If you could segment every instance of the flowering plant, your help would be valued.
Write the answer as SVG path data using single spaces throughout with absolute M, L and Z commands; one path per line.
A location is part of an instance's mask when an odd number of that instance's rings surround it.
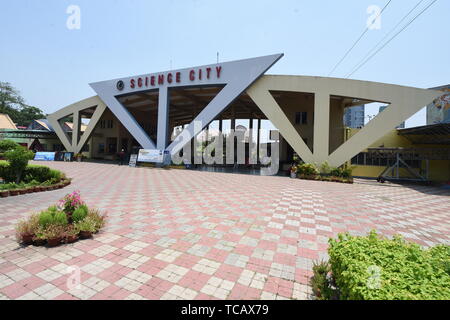
M 63 199 L 60 200 L 58 204 L 61 209 L 62 210 L 67 214 L 72 214 L 79 206 L 84 205 L 84 202 L 81 200 L 80 191 L 75 191 L 70 194 L 66 195 Z

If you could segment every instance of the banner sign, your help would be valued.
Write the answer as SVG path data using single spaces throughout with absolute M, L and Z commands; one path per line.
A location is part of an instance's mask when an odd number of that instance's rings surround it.
M 131 154 L 130 157 L 129 166 L 132 167 L 136 167 L 137 163 L 137 161 L 138 155 L 136 154 Z
M 149 162 L 162 163 L 164 159 L 164 154 L 163 150 L 151 149 L 141 149 L 139 150 L 138 161 L 141 162 Z
M 54 161 L 55 159 L 55 152 L 36 152 L 34 160 L 37 161 Z

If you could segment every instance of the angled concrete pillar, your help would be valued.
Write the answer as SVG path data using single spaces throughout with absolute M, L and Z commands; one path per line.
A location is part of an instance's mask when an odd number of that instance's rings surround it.
M 314 115 L 314 132 L 313 139 L 314 143 L 313 145 L 314 151 L 313 153 L 315 161 L 321 162 L 319 161 L 327 158 L 329 154 L 329 132 L 330 110 L 330 95 L 325 92 L 319 92 L 315 94 Z
M 81 121 L 80 117 L 80 113 L 81 112 L 77 111 L 73 113 L 73 117 L 72 136 L 72 146 L 77 146 L 79 138 L 80 130 L 80 121 Z
M 169 116 L 169 95 L 167 87 L 162 87 L 159 89 L 158 112 L 158 117 L 157 140 L 157 149 L 161 150 L 165 150 L 167 145 L 168 136 Z

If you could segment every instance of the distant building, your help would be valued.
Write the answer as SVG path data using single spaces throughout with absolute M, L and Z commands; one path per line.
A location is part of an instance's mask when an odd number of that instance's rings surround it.
M 17 128 L 16 126 L 8 114 L 0 114 L 0 129 L 12 130 L 16 130 Z
M 361 106 L 357 106 L 346 108 L 344 114 L 344 124 L 346 127 L 353 128 L 360 128 L 364 127 L 365 111 L 365 105 L 359 105 Z
M 405 127 L 405 122 L 402 122 L 398 127 L 397 125 L 396 129 L 404 129 Z M 381 106 L 379 109 L 379 113 L 380 113 L 385 110 L 388 106 Z

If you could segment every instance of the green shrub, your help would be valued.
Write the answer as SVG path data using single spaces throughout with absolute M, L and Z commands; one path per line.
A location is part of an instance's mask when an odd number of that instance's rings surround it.
M 14 190 L 19 188 L 22 186 L 19 184 L 17 184 L 13 182 L 14 183 L 8 183 L 1 185 L 0 186 L 0 190 Z
M 4 154 L 8 151 L 13 150 L 20 147 L 21 146 L 17 143 L 11 140 L 7 140 L 7 139 L 5 140 L 1 140 L 0 143 L 0 158 L 4 157 Z
M 96 231 L 97 231 L 104 227 L 106 221 L 106 217 L 105 215 L 101 215 L 99 211 L 95 209 L 91 209 L 93 210 L 89 210 L 89 212 L 87 216 L 89 218 L 94 222 Z
M 327 262 L 321 262 L 319 263 L 314 263 L 313 268 L 313 276 L 310 281 L 310 283 L 312 290 L 316 296 L 318 300 L 328 300 L 337 298 L 337 293 L 333 287 L 333 283 L 331 283 L 329 275 L 331 271 L 331 265 Z
M 297 171 L 298 174 L 303 175 L 310 176 L 317 175 L 319 174 L 319 170 L 317 168 L 314 164 L 302 164 L 298 166 Z
M 340 292 L 340 299 L 359 300 L 446 300 L 450 299 L 450 276 L 447 270 L 450 259 L 450 246 L 440 246 L 427 250 L 422 249 L 419 245 L 407 242 L 400 237 L 396 236 L 391 240 L 378 236 L 374 230 L 366 237 L 353 237 L 347 234 L 340 234 L 338 240 L 330 239 L 330 246 L 328 250 L 333 277 Z
M 34 153 L 31 151 L 23 147 L 19 147 L 5 152 L 5 156 L 9 163 L 10 168 L 15 177 L 15 182 L 18 183 L 21 181 L 24 172 L 28 164 L 28 161 L 34 159 Z
M 85 206 L 87 205 L 82 205 L 75 209 L 72 215 L 72 219 L 74 222 L 78 222 L 83 220 L 84 219 L 85 219 L 88 214 L 88 208 Z
M 39 225 L 43 227 L 43 228 L 47 228 L 50 225 L 60 225 L 64 226 L 68 224 L 68 220 L 66 214 L 63 212 L 58 211 L 53 208 L 57 208 L 55 207 L 50 207 L 49 209 L 40 213 L 39 218 Z
M 67 215 L 63 212 L 55 212 L 53 216 L 53 224 L 57 225 L 61 225 L 64 226 L 68 224 L 68 222 Z
M 74 224 L 77 229 L 81 231 L 92 232 L 96 232 L 96 221 L 89 217 L 86 217 L 86 218 Z
M 330 166 L 326 160 L 325 162 L 321 164 L 320 169 L 319 167 L 320 174 L 325 175 L 329 175 L 331 171 L 332 169 L 333 171 L 333 167 Z
M 342 173 L 342 170 L 339 168 L 332 168 L 331 172 L 330 170 L 330 175 L 336 177 L 341 177 Z
M 14 173 L 11 168 L 8 162 L 3 160 L 1 160 L 0 163 L 0 177 L 1 177 L 7 182 L 13 182 L 15 181 L 15 177 Z
M 32 164 L 27 166 L 24 173 L 24 181 L 27 182 L 34 180 L 38 181 L 42 183 L 51 179 L 57 176 L 57 171 L 61 177 L 62 173 L 56 170 L 50 169 L 49 167 L 38 165 L 32 165 Z
M 333 168 L 330 170 L 330 174 L 331 176 L 340 177 L 346 179 L 348 179 L 352 177 L 352 170 L 354 170 L 350 167 L 344 168 L 345 167 L 342 167 L 338 168 Z
M 47 211 L 42 211 L 39 216 L 39 225 L 44 228 L 45 228 L 49 225 L 52 224 L 53 220 L 53 215 L 51 212 Z
M 343 168 L 341 172 L 341 177 L 342 177 L 346 179 L 348 179 L 352 177 L 352 173 L 353 169 L 352 167 L 346 167 L 348 168 Z
M 29 164 L 24 170 L 22 176 L 22 182 L 28 184 L 37 185 L 46 182 L 50 185 L 51 184 L 55 184 L 59 182 L 65 178 L 65 174 L 57 170 L 51 169 L 45 166 Z M 0 161 L 0 176 L 7 182 L 16 182 L 17 177 L 14 171 L 10 165 L 8 161 Z

